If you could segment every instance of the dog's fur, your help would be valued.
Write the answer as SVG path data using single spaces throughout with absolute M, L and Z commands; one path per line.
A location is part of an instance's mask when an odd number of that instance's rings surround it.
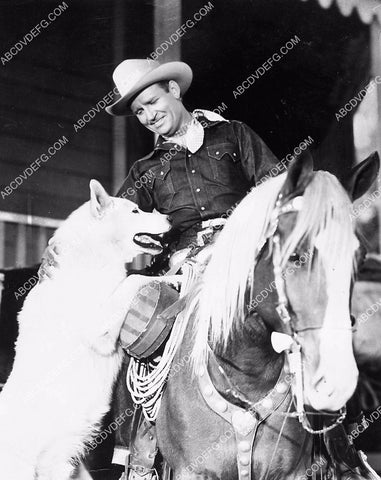
M 19 315 L 19 334 L 16 344 L 16 356 L 12 372 L 0 396 L 0 476 L 7 480 L 68 480 L 87 443 L 97 434 L 101 419 L 109 409 L 112 387 L 121 364 L 122 353 L 117 343 L 118 334 L 127 309 L 139 285 L 136 281 L 132 288 L 125 276 L 124 264 L 143 251 L 133 241 L 134 234 L 141 232 L 156 234 L 166 232 L 169 228 L 168 218 L 158 213 L 146 213 L 138 210 L 135 204 L 127 200 L 109 197 L 100 184 L 92 179 L 90 184 L 91 199 L 71 214 L 54 235 L 54 243 L 60 247 L 59 264 L 52 279 L 46 279 L 30 292 Z

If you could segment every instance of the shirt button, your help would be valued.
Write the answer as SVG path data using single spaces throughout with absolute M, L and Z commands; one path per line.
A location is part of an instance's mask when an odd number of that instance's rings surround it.
M 196 192 L 200 192 L 200 188 L 198 188 L 197 187 Z
M 203 207 L 202 205 L 201 210 L 204 211 L 205 209 L 204 205 Z
M 188 154 L 188 157 L 191 157 L 191 154 Z
M 191 169 L 191 173 L 194 174 L 195 172 L 194 168 L 192 171 Z
M 216 155 L 217 155 L 221 152 L 218 151 L 216 151 Z

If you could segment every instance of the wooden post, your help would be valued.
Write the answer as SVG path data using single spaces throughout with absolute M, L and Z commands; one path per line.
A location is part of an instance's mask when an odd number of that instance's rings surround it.
M 22 268 L 26 266 L 27 258 L 27 225 L 22 223 L 18 223 L 17 226 L 16 252 L 16 259 L 15 264 L 16 268 Z
M 37 262 L 37 263 L 41 261 L 41 258 L 44 251 L 47 246 L 48 241 L 48 239 L 49 241 L 47 228 L 42 226 L 38 226 L 37 243 L 35 247 L 35 249 L 33 253 L 33 262 Z
M 0 220 L 0 268 L 4 268 L 5 266 L 5 222 L 4 222 Z
M 370 28 L 370 43 L 371 65 L 371 74 L 372 78 L 379 77 L 381 78 L 381 26 L 376 17 L 373 21 Z M 381 156 L 381 83 L 377 83 L 377 113 L 378 111 L 377 120 L 377 150 Z M 379 225 L 379 250 L 381 253 L 381 202 L 378 200 L 377 206 Z M 377 189 L 381 189 L 381 175 L 379 172 Z
M 126 159 L 127 155 L 126 148 L 126 121 L 125 117 L 113 116 L 112 121 L 112 192 L 114 195 L 121 185 L 127 174 L 127 168 Z M 113 56 L 114 68 L 124 59 L 125 49 L 125 23 L 126 15 L 125 0 L 114 0 L 114 20 Z
M 182 25 L 181 0 L 154 0 L 154 51 L 166 40 Z M 163 48 L 157 51 L 161 54 L 158 60 L 161 63 L 172 61 L 176 61 L 181 59 L 181 38 L 178 41 L 174 43 L 166 50 L 162 52 Z
M 377 76 L 381 78 L 381 25 L 376 18 L 371 25 L 370 45 L 371 51 L 371 74 L 373 78 L 377 77 Z M 380 81 L 377 85 L 377 100 L 378 117 L 377 140 L 377 144 L 379 153 L 381 154 L 381 84 Z
M 154 0 L 154 46 L 153 53 L 155 54 L 152 58 L 156 59 L 155 55 L 160 55 L 157 60 L 161 63 L 172 61 L 177 61 L 181 60 L 181 37 L 166 50 L 161 47 L 161 44 L 171 36 L 182 24 L 182 4 L 181 0 L 167 0 L 163 1 L 159 0 Z M 155 143 L 158 137 L 155 134 Z

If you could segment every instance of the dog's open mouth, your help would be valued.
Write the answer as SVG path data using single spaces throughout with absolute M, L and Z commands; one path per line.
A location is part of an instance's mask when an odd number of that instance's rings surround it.
M 134 235 L 133 240 L 137 245 L 143 248 L 146 252 L 154 255 L 162 252 L 163 250 L 162 239 L 162 235 L 149 233 L 138 233 Z

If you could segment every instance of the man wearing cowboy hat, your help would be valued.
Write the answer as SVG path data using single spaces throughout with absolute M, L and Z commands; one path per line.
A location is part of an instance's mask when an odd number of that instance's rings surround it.
M 153 60 L 133 59 L 124 61 L 114 70 L 113 79 L 121 95 L 121 99 L 105 109 L 112 115 L 135 115 L 142 125 L 158 136 L 153 151 L 143 158 L 134 163 L 117 195 L 136 202 L 141 209 L 147 211 L 157 210 L 170 216 L 172 220 L 172 228 L 169 242 L 168 255 L 160 256 L 165 261 L 171 256 L 170 265 L 177 264 L 210 243 L 215 233 L 222 228 L 229 211 L 275 166 L 278 160 L 260 138 L 246 125 L 237 121 L 228 121 L 216 113 L 199 109 L 189 113 L 181 100 L 192 83 L 192 69 L 184 62 L 172 62 L 161 64 Z M 154 479 L 153 465 L 156 445 L 154 429 L 145 420 L 137 430 L 136 437 L 131 446 L 129 479 Z M 157 259 L 151 270 L 157 273 L 160 269 Z
M 133 59 L 123 61 L 114 71 L 113 78 L 121 96 L 117 102 L 105 109 L 112 115 L 135 115 L 141 124 L 158 136 L 154 150 L 133 165 L 118 194 L 137 203 L 141 209 L 148 211 L 155 209 L 172 217 L 171 249 L 176 251 L 183 250 L 190 245 L 206 243 L 212 236 L 215 230 L 223 225 L 228 210 L 239 202 L 276 164 L 278 160 L 260 138 L 246 125 L 237 121 L 228 121 L 216 113 L 198 109 L 190 113 L 181 101 L 192 82 L 192 70 L 185 62 L 172 62 L 161 64 L 153 60 Z

